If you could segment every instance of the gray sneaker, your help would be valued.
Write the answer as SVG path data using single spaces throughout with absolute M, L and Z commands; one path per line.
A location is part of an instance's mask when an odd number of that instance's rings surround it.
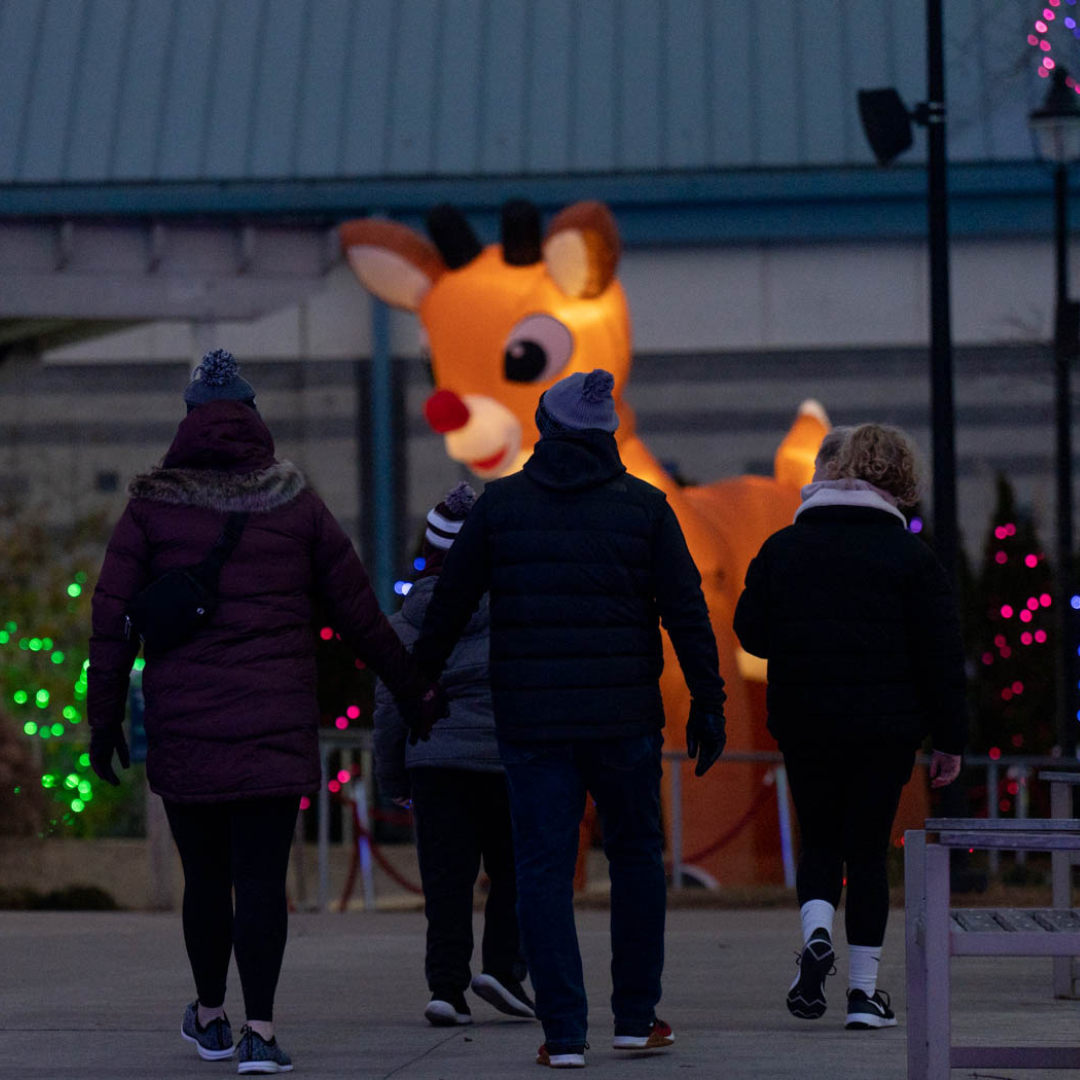
M 213 1020 L 204 1028 L 198 1024 L 197 1001 L 187 1005 L 182 1023 L 181 1034 L 184 1039 L 195 1044 L 200 1059 L 212 1061 L 228 1059 L 234 1052 L 232 1033 L 227 1016 Z
M 242 1029 L 238 1050 L 239 1060 L 237 1072 L 241 1074 L 249 1073 L 258 1074 L 274 1074 L 294 1071 L 290 1057 L 282 1051 L 274 1037 L 268 1042 L 246 1025 Z

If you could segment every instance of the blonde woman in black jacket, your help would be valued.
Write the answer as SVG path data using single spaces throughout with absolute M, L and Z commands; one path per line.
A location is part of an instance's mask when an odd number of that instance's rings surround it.
M 911 776 L 915 751 L 929 734 L 934 750 L 931 768 L 932 786 L 945 786 L 958 776 L 966 733 L 964 657 L 956 606 L 946 572 L 928 547 L 908 531 L 900 507 L 917 501 L 915 453 L 901 431 L 867 423 L 848 433 L 833 461 L 818 459 L 814 482 L 807 486 L 794 524 L 769 537 L 750 566 L 735 616 L 735 631 L 747 652 L 768 659 L 768 726 L 783 752 L 802 839 L 797 885 L 805 941 L 797 977 L 786 995 L 789 1011 L 798 1018 L 818 1019 L 825 1011 L 824 981 L 833 969 L 832 920 L 847 876 L 845 922 L 849 949 L 848 1028 L 882 1028 L 897 1024 L 887 996 L 875 983 L 888 914 L 887 849 L 902 788 Z

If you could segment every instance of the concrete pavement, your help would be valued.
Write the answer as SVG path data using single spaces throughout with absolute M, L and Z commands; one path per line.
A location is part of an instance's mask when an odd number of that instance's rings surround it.
M 879 1032 L 846 1032 L 843 1028 L 844 952 L 838 976 L 829 983 L 831 1009 L 820 1022 L 796 1022 L 782 1004 L 794 967 L 799 921 L 794 910 L 732 911 L 680 910 L 669 913 L 665 994 L 659 1013 L 676 1029 L 676 1048 L 649 1056 L 617 1056 L 610 1047 L 607 912 L 588 909 L 577 914 L 591 1006 L 589 1077 L 628 1080 L 694 1076 L 738 1080 L 797 1077 L 801 1080 L 902 1080 L 906 1075 L 901 911 L 893 911 L 880 985 L 891 992 L 902 1026 Z M 14 1080 L 173 1080 L 235 1076 L 235 1063 L 203 1063 L 178 1035 L 184 1005 L 193 997 L 178 915 L 0 912 L 0 1076 Z M 420 1017 L 427 998 L 422 975 L 424 920 L 419 913 L 294 915 L 275 1016 L 282 1045 L 293 1055 L 298 1078 L 418 1080 L 514 1080 L 542 1075 L 532 1061 L 542 1037 L 538 1024 L 509 1020 L 474 998 L 471 1029 L 431 1029 Z M 1080 1003 L 1051 999 L 1049 960 L 967 960 L 954 963 L 954 1039 L 1066 1044 L 1080 1040 Z M 1061 1080 L 1077 1073 L 980 1070 L 980 1076 Z M 226 1002 L 237 1035 L 244 1016 L 235 972 Z

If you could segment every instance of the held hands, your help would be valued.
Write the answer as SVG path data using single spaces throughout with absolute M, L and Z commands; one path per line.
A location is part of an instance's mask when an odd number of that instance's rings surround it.
M 932 788 L 942 788 L 952 783 L 958 777 L 962 762 L 962 755 L 956 755 L 934 750 L 929 768 Z
M 401 704 L 401 710 L 409 728 L 409 745 L 415 745 L 420 740 L 426 741 L 430 738 L 431 730 L 435 723 L 449 714 L 449 703 L 445 691 L 437 681 L 420 697 Z
M 92 729 L 89 754 L 92 769 L 99 778 L 114 786 L 119 786 L 120 782 L 112 766 L 112 757 L 115 752 L 122 768 L 127 769 L 130 765 L 129 749 L 121 725 L 110 727 Z
M 725 719 L 722 713 L 707 712 L 692 704 L 686 730 L 687 754 L 690 759 L 697 759 L 695 775 L 699 777 L 704 775 L 720 756 L 726 743 Z

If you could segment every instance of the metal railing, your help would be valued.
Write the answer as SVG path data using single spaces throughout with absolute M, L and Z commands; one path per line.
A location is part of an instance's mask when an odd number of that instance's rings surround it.
M 1016 781 L 1016 791 L 1008 794 L 1015 801 L 1016 817 L 1023 819 L 1029 815 L 1031 781 L 1039 769 L 1074 770 L 1080 772 L 1080 760 L 1046 755 L 1002 755 L 995 758 L 988 755 L 965 757 L 964 768 L 969 777 L 971 770 L 985 770 L 987 799 L 984 806 L 971 808 L 972 813 L 984 812 L 987 817 L 996 819 L 1002 816 L 999 793 L 1003 776 Z M 330 792 L 328 788 L 330 755 L 336 751 L 347 750 L 360 751 L 365 757 L 364 777 L 368 776 L 374 735 L 367 729 L 340 731 L 322 729 L 319 735 L 322 781 L 316 802 L 318 850 L 318 908 L 326 911 L 329 898 Z M 755 764 L 772 766 L 763 781 L 775 787 L 779 826 L 779 841 L 785 886 L 795 887 L 796 860 L 789 791 L 782 753 L 775 751 L 726 751 L 713 768 Z M 671 799 L 670 849 L 673 887 L 683 886 L 687 874 L 684 848 L 683 769 L 690 766 L 683 750 L 663 750 Z M 999 873 L 999 853 L 992 850 L 989 854 L 989 869 L 992 874 Z M 920 754 L 916 759 L 916 767 L 928 767 L 930 758 Z M 1025 865 L 1026 852 L 1016 852 L 1017 865 Z M 673 767 L 676 762 L 682 762 L 684 767 Z

